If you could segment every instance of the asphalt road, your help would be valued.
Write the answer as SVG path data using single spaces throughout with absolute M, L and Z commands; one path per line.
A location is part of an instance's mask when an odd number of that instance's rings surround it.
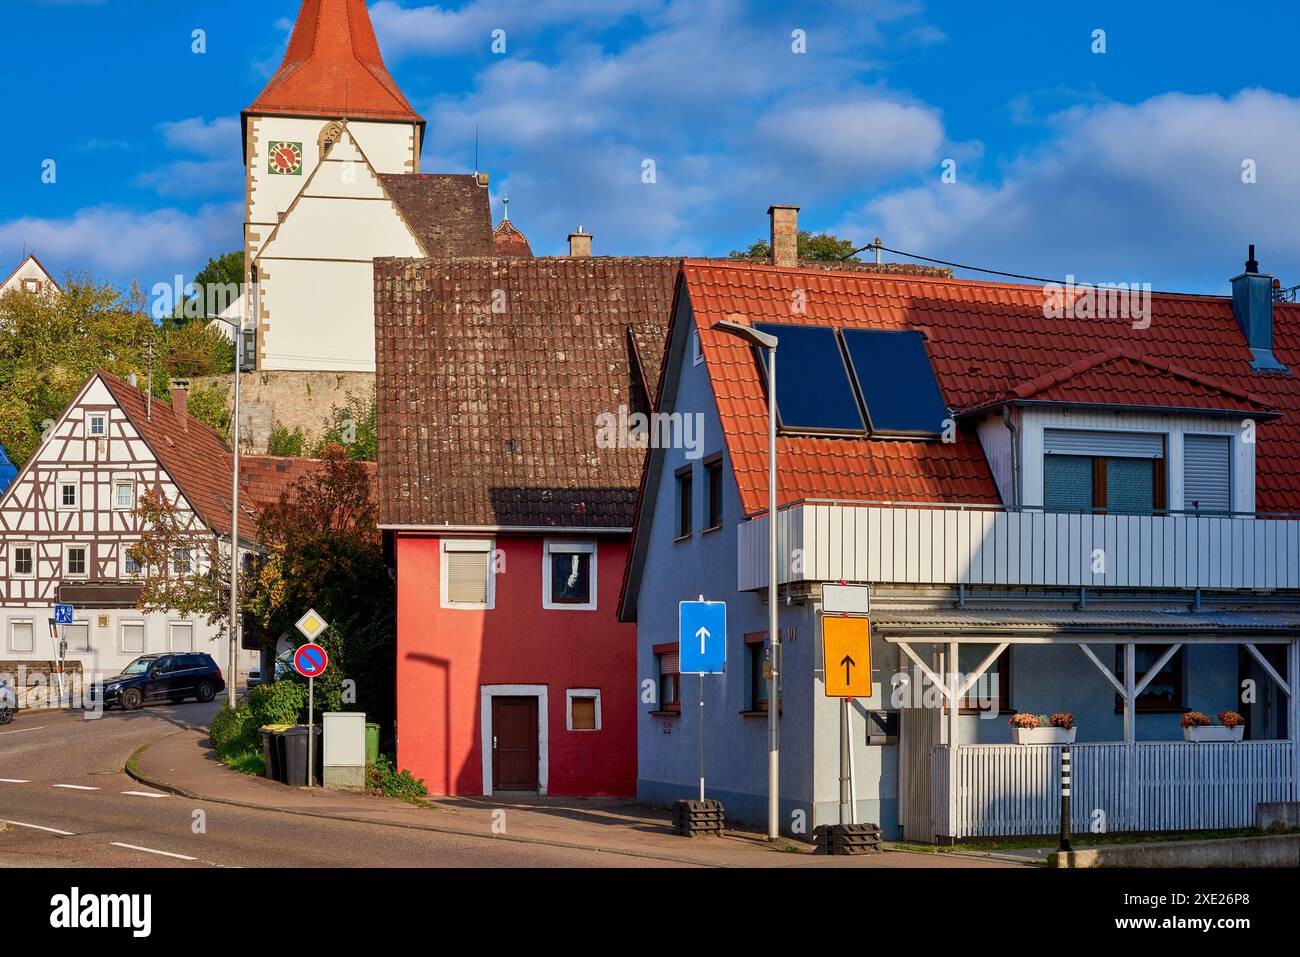
M 135 748 L 184 726 L 205 726 L 218 705 L 187 704 L 154 706 L 134 713 L 110 712 L 93 721 L 77 713 L 26 711 L 0 731 L 0 867 L 81 866 L 115 868 L 160 867 L 393 867 L 641 867 L 674 866 L 645 858 L 313 818 L 213 804 L 152 792 L 125 775 L 122 767 Z

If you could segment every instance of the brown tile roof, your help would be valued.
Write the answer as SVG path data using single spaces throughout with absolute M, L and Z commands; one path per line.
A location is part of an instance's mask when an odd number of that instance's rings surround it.
M 231 453 L 221 437 L 211 428 L 193 417 L 178 415 L 170 404 L 156 398 L 149 404 L 144 391 L 101 369 L 96 372 L 190 505 L 204 522 L 219 534 L 228 535 L 230 531 Z
M 641 389 L 632 342 L 651 391 L 657 382 L 680 259 L 597 257 L 464 260 L 377 259 L 375 276 L 379 437 L 378 486 L 381 525 L 630 528 L 644 452 L 640 450 L 597 447 L 598 414 L 637 409 Z
M 534 255 L 527 237 L 508 220 L 503 220 L 494 230 L 492 235 L 493 255 L 497 257 L 519 257 L 530 258 Z
M 424 123 L 412 108 L 385 67 L 364 0 L 303 0 L 283 62 L 246 113 L 390 120 Z
M 283 493 L 292 491 L 300 479 L 310 476 L 324 465 L 324 461 L 320 459 L 240 454 L 241 496 L 247 495 L 251 505 L 259 508 L 278 503 Z M 372 482 L 372 496 L 375 468 L 374 463 L 364 462 L 365 467 Z
M 385 188 L 428 255 L 436 257 L 462 257 L 489 256 L 493 254 L 493 239 L 488 189 L 478 184 L 475 176 L 467 174 L 379 174 Z

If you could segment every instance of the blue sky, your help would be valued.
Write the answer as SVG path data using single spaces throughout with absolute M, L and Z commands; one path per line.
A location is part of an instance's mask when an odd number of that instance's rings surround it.
M 513 218 L 541 254 L 561 252 L 566 234 L 580 224 L 595 234 L 596 253 L 719 255 L 766 234 L 766 207 L 773 202 L 798 202 L 803 226 L 932 256 L 1038 276 L 1152 283 L 1155 288 L 1222 293 L 1254 241 L 1263 267 L 1294 286 L 1300 274 L 1300 95 L 1293 56 L 1298 17 L 1291 4 L 1255 2 L 1247 13 L 1220 3 L 934 3 L 849 0 L 806 5 L 710 0 L 483 0 L 437 5 L 410 0 L 376 0 L 370 8 L 391 73 L 429 124 L 423 169 L 453 172 L 472 169 L 477 125 L 481 166 L 492 174 L 494 209 L 508 192 Z M 0 74 L 15 135 L 0 156 L 0 273 L 32 248 L 54 272 L 86 270 L 121 283 L 136 277 L 148 286 L 241 245 L 243 178 L 238 119 L 282 58 L 299 0 L 6 0 L 0 15 Z M 490 51 L 494 29 L 506 30 L 506 54 Z M 190 51 L 195 29 L 206 31 L 207 53 Z M 41 182 L 46 160 L 56 162 L 57 182 Z M 795 29 L 806 35 L 806 53 L 791 50 Z M 655 162 L 655 182 L 642 182 L 644 161 Z M 1098 29 L 1105 31 L 1105 53 L 1091 52 Z M 1253 161 L 1256 182 L 1241 181 L 1245 161 Z M 941 179 L 947 160 L 955 162 L 956 182 Z

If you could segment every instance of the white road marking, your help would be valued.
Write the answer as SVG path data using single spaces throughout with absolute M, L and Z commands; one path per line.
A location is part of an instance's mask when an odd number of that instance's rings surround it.
M 113 846 L 144 852 L 155 854 L 188 861 L 197 861 L 197 858 L 180 854 L 119 842 L 111 842 Z
M 39 727 L 17 729 L 8 731 L 0 732 L 0 735 L 7 734 L 22 733 L 41 730 L 44 730 L 44 726 L 37 726 Z
M 0 783 L 13 784 L 23 784 L 30 783 L 30 781 L 26 779 L 18 779 L 0 778 Z
M 66 789 L 90 791 L 99 790 L 99 787 L 70 784 L 54 784 L 53 787 Z
M 143 791 L 128 790 L 120 792 L 124 795 L 130 795 L 147 797 L 152 798 L 164 798 L 170 796 L 164 793 Z
M 30 828 L 56 834 L 63 836 L 72 836 L 74 832 L 70 832 L 54 828 L 11 820 L 6 820 L 5 823 L 20 827 Z

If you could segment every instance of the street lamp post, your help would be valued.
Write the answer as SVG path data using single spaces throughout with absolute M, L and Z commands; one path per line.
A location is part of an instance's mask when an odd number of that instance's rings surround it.
M 780 646 L 778 622 L 777 541 L 776 375 L 776 360 L 777 338 L 745 324 L 723 319 L 713 325 L 713 329 L 735 336 L 765 351 L 767 358 L 768 400 L 768 469 L 769 493 L 768 516 L 768 587 L 770 670 L 768 696 L 769 759 L 768 766 L 768 839 L 775 842 L 779 836 L 779 688 Z
M 232 443 L 233 449 L 232 470 L 231 547 L 229 614 L 229 646 L 227 694 L 229 707 L 233 710 L 237 705 L 238 664 L 239 658 L 239 612 L 238 591 L 239 569 L 239 473 L 241 354 L 243 326 L 242 316 L 239 320 L 213 317 L 232 327 L 234 343 L 234 384 L 232 426 Z

